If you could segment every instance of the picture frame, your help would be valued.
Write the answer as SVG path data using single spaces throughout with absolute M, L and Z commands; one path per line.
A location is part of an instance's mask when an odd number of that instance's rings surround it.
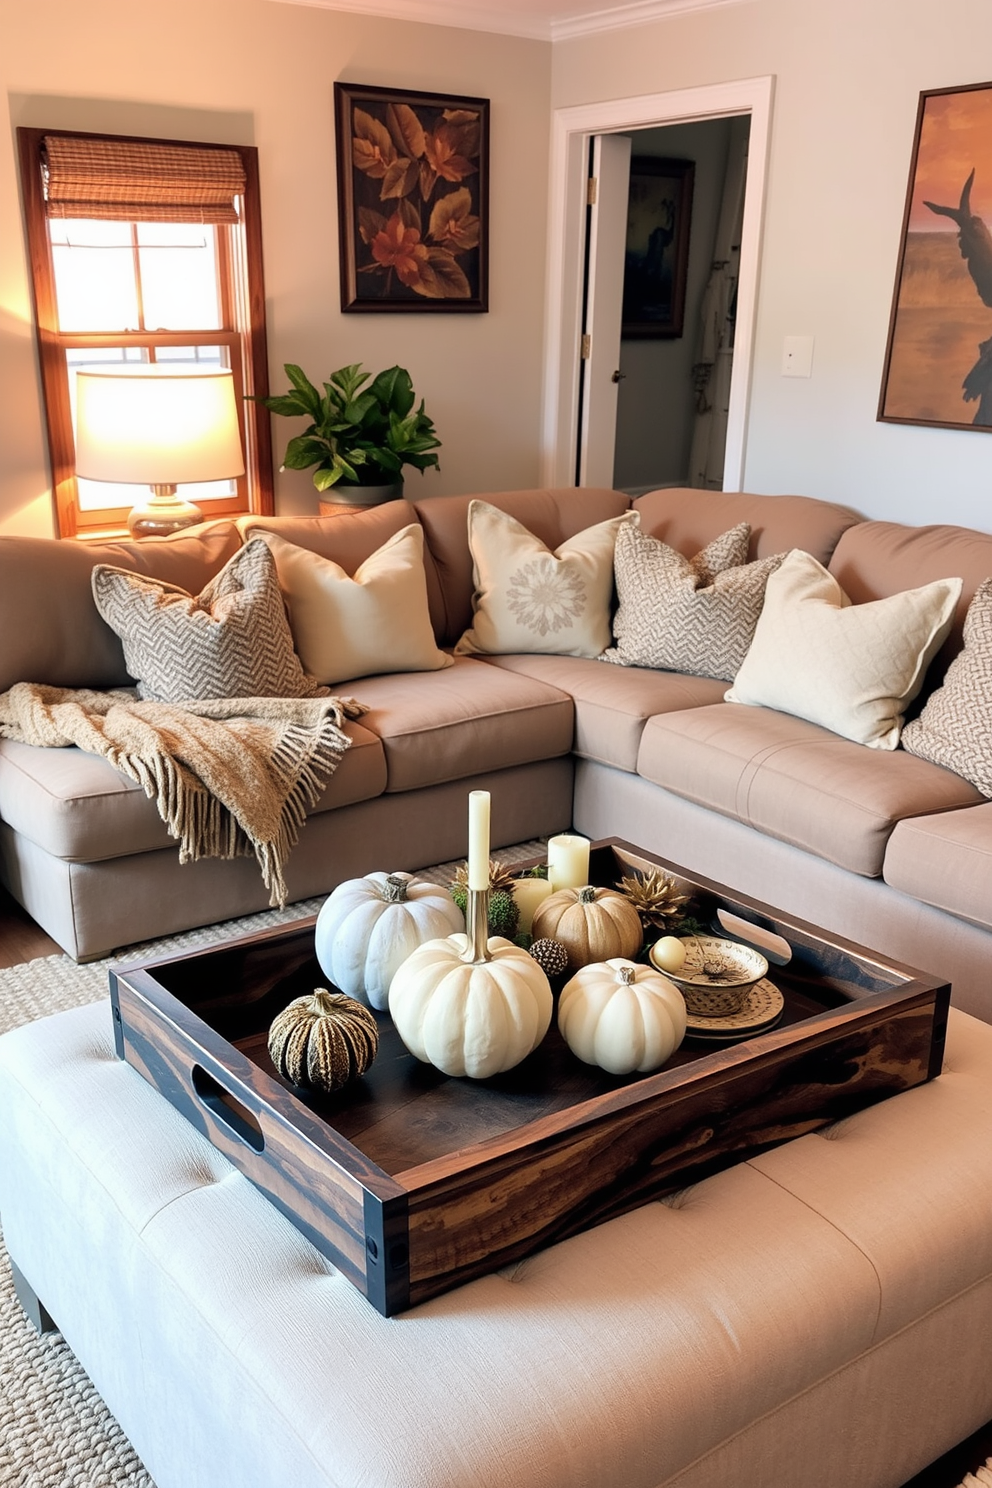
M 338 82 L 334 83 L 340 250 L 341 309 L 347 313 L 485 313 L 488 309 L 489 163 L 490 104 L 488 99 Z
M 926 91 L 920 94 L 877 415 L 877 421 L 992 432 L 992 95 L 992 82 Z
M 621 334 L 624 339 L 679 338 L 683 332 L 695 163 L 684 160 L 642 156 L 631 159 Z

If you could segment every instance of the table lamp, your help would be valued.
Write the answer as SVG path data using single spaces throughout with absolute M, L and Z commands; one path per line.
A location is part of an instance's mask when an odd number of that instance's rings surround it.
M 103 482 L 146 483 L 152 488 L 148 502 L 134 506 L 128 517 L 128 528 L 135 537 L 169 534 L 203 520 L 199 507 L 177 496 L 177 485 L 228 479 L 242 475 L 245 470 L 232 373 L 230 369 L 175 367 L 152 365 L 79 370 L 76 374 L 76 474 L 81 477 Z

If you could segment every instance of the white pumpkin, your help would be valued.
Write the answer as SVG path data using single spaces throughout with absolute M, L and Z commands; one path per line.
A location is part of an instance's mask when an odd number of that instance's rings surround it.
M 551 1024 L 553 996 L 545 973 L 529 954 L 500 936 L 488 939 L 489 961 L 469 962 L 462 960 L 468 945 L 467 935 L 457 934 L 421 945 L 398 969 L 389 990 L 389 1010 L 403 1043 L 416 1057 L 450 1075 L 483 1079 L 513 1068 L 539 1045 Z
M 620 957 L 582 967 L 564 986 L 559 1002 L 558 1027 L 570 1049 L 579 1059 L 617 1075 L 651 1071 L 661 1066 L 681 1044 L 686 1030 L 686 1006 L 681 992 L 666 978 L 652 968 Z
M 326 977 L 341 991 L 382 1011 L 387 1006 L 389 986 L 397 967 L 421 944 L 463 927 L 465 919 L 445 887 L 415 879 L 411 874 L 374 872 L 364 877 L 343 882 L 332 892 L 319 912 L 315 931 L 317 959 Z

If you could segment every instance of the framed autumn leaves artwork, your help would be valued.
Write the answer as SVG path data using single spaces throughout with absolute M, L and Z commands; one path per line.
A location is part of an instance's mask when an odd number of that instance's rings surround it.
M 488 187 L 489 101 L 483 99 L 335 83 L 342 311 L 352 312 L 443 311 L 479 312 L 488 310 Z

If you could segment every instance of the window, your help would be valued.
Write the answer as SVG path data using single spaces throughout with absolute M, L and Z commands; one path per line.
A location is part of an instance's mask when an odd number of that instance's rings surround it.
M 147 496 L 148 489 L 76 479 L 74 464 L 75 372 L 82 367 L 124 363 L 198 363 L 232 368 L 238 396 L 247 474 L 238 480 L 181 486 L 179 494 L 201 506 L 206 516 L 272 512 L 272 461 L 268 413 L 242 395 L 265 396 L 268 392 L 256 151 L 253 147 L 203 145 L 21 128 L 18 133 L 43 389 L 59 535 L 84 537 L 123 529 L 130 506 Z

